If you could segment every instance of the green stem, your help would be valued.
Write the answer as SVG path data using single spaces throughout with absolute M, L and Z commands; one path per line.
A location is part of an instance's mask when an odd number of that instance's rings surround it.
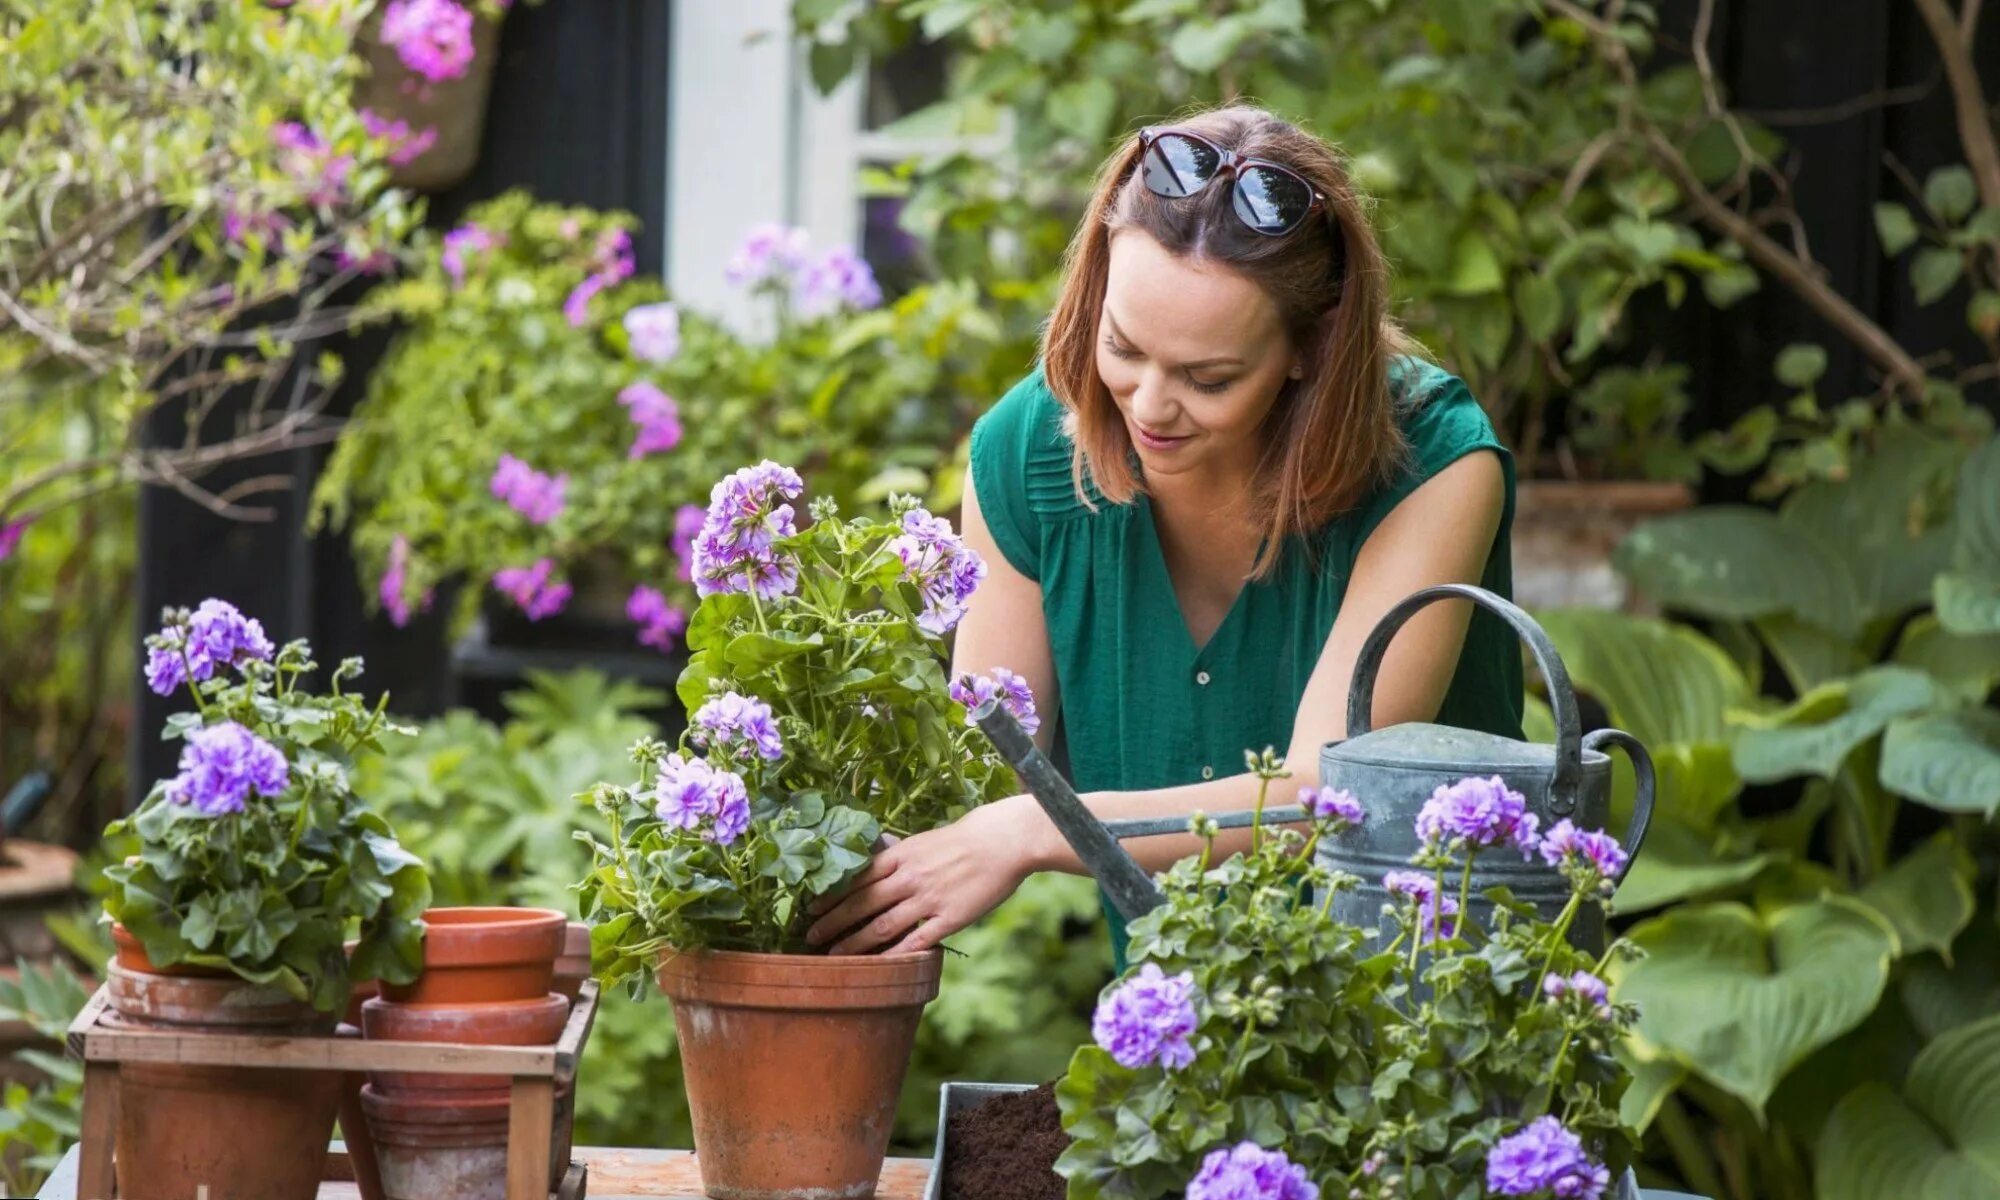
M 176 648 L 182 661 L 189 690 L 195 701 L 198 710 L 206 723 L 210 715 L 209 709 L 200 693 L 190 657 L 187 652 L 185 631 L 183 631 L 180 645 Z
M 1582 897 L 1582 893 L 1573 891 L 1569 901 L 1559 917 L 1555 927 L 1551 934 L 1540 971 L 1533 978 L 1534 986 L 1539 987 L 1542 980 L 1549 974 L 1557 947 L 1564 944 L 1567 932 L 1579 908 Z
M 1260 774 L 1258 792 L 1253 813 L 1252 838 L 1252 854 L 1260 847 L 1262 842 L 1262 815 L 1267 797 L 1270 778 Z
M 1458 900 L 1457 928 L 1462 929 L 1469 916 L 1469 890 L 1473 864 L 1473 858 L 1469 855 L 1462 871 Z
M 1655 1128 L 1659 1129 L 1684 1183 L 1700 1194 L 1721 1200 L 1726 1194 L 1722 1179 L 1693 1122 L 1677 1097 L 1669 1096 L 1661 1105 L 1655 1120 Z

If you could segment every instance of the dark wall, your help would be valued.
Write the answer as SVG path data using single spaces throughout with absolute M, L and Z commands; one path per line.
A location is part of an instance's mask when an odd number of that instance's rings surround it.
M 430 224 L 449 228 L 472 203 L 522 186 L 546 199 L 628 210 L 641 220 L 634 251 L 645 270 L 661 263 L 666 187 L 668 0 L 551 0 L 536 7 L 516 5 L 504 24 L 478 166 L 465 182 L 430 199 Z M 391 691 L 398 712 L 433 713 L 455 698 L 441 623 L 435 614 L 400 631 L 367 612 L 365 592 L 340 538 L 303 536 L 304 510 L 326 450 L 314 447 L 234 466 L 209 481 L 220 488 L 235 480 L 283 471 L 301 482 L 292 491 L 259 497 L 276 511 L 275 519 L 253 524 L 226 520 L 167 488 L 145 488 L 139 498 L 137 608 L 140 635 L 152 631 L 162 606 L 191 606 L 212 595 L 228 599 L 263 622 L 274 640 L 309 637 L 323 663 L 359 653 L 368 659 L 367 689 Z M 178 748 L 150 734 L 181 701 L 154 697 L 137 678 L 130 775 L 136 802 L 156 779 L 171 773 Z M 330 345 L 351 368 L 333 410 L 351 410 L 391 333 L 380 330 Z

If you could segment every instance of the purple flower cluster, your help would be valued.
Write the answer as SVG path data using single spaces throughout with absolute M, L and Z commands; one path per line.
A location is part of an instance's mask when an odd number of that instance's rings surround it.
M 592 272 L 570 292 L 563 306 L 565 317 L 572 327 L 580 328 L 589 321 L 588 305 L 591 299 L 602 290 L 631 277 L 635 270 L 630 234 L 623 229 L 612 229 L 600 235 L 594 254 Z
M 883 297 L 871 267 L 849 247 L 835 247 L 805 268 L 799 280 L 798 307 L 805 315 L 820 315 L 844 307 L 859 310 L 871 309 L 881 304 Z
M 1584 868 L 1601 880 L 1617 880 L 1630 858 L 1615 838 L 1602 831 L 1588 831 L 1580 829 L 1566 817 L 1550 828 L 1540 841 L 1540 853 L 1549 865 L 1572 869 Z
M 148 641 L 150 647 L 146 671 L 149 686 L 157 695 L 168 695 L 185 683 L 210 679 L 219 667 L 236 666 L 253 659 L 269 660 L 275 651 L 258 620 L 245 617 L 236 607 L 221 599 L 205 599 L 184 624 L 169 625 Z
M 1588 971 L 1579 970 L 1566 977 L 1556 973 L 1546 974 L 1542 982 L 1542 990 L 1550 999 L 1559 1001 L 1569 996 L 1579 997 L 1600 1012 L 1608 1011 L 1608 988 L 1604 980 Z
M 444 236 L 440 259 L 441 266 L 456 286 L 462 285 L 471 259 L 496 247 L 501 239 L 476 224 L 468 223 L 454 228 Z
M 691 544 L 692 575 L 700 596 L 748 591 L 765 601 L 789 594 L 796 588 L 799 568 L 796 558 L 777 552 L 775 542 L 796 533 L 794 510 L 788 502 L 803 492 L 803 482 L 795 470 L 768 460 L 737 471 L 715 484 L 702 526 Z
M 888 542 L 887 549 L 902 561 L 905 576 L 917 584 L 925 601 L 916 623 L 927 632 L 940 637 L 951 630 L 963 617 L 970 597 L 988 573 L 985 563 L 955 533 L 949 522 L 917 507 L 904 514 L 901 520 L 902 533 Z
M 544 556 L 529 567 L 512 567 L 499 570 L 493 576 L 494 587 L 514 602 L 532 622 L 562 611 L 570 598 L 573 589 L 569 583 L 551 580 L 554 569 L 554 560 Z
M 677 307 L 673 303 L 663 302 L 649 305 L 635 306 L 624 314 L 622 321 L 633 357 L 649 363 L 661 363 L 673 358 L 680 349 L 680 321 Z
M 1521 850 L 1526 857 L 1536 848 L 1538 817 L 1526 811 L 1524 796 L 1511 790 L 1498 775 L 1484 779 L 1471 776 L 1452 784 L 1439 786 L 1422 806 L 1415 829 L 1429 847 L 1440 848 L 1459 843 L 1478 849 L 1509 845 Z
M 1452 920 L 1450 928 L 1446 928 L 1445 919 L 1455 917 L 1459 911 L 1458 900 L 1438 890 L 1434 877 L 1419 871 L 1398 870 L 1389 872 L 1383 876 L 1383 886 L 1390 896 L 1414 902 L 1418 907 L 1422 925 L 1421 941 L 1428 943 L 1456 937 L 1459 922 Z
M 15 553 L 29 524 L 28 520 L 22 519 L 0 525 L 0 562 L 4 562 Z
M 1545 1115 L 1493 1146 L 1486 1160 L 1486 1189 L 1499 1196 L 1528 1196 L 1546 1193 L 1561 1200 L 1599 1200 L 1610 1181 L 1607 1168 L 1589 1158 L 1579 1137 L 1553 1116 Z
M 641 626 L 637 639 L 640 644 L 647 645 L 664 652 L 672 650 L 678 637 L 685 632 L 687 621 L 686 613 L 669 603 L 662 591 L 641 584 L 633 590 L 628 599 L 626 610 L 627 617 Z
M 1034 696 L 1026 680 L 1005 667 L 996 667 L 989 676 L 968 673 L 960 676 L 950 684 L 949 693 L 952 699 L 964 705 L 967 710 L 967 725 L 972 724 L 972 712 L 996 697 L 1027 733 L 1032 734 L 1039 730 L 1040 723 Z
M 398 534 L 392 543 L 385 572 L 378 586 L 378 595 L 381 605 L 397 628 L 406 626 L 414 610 L 406 593 L 409 546 L 406 536 Z M 428 589 L 419 601 L 422 610 L 428 611 L 434 597 Z
M 783 744 L 771 708 L 759 699 L 731 692 L 710 699 L 696 712 L 690 725 L 690 736 L 697 746 L 722 748 L 738 761 L 747 761 L 756 756 L 775 763 L 784 756 Z
M 1323 821 L 1337 821 L 1349 826 L 1361 824 L 1365 817 L 1365 811 L 1359 800 L 1349 791 L 1327 787 L 1306 787 L 1299 790 L 1299 803 L 1311 817 Z
M 387 143 L 386 157 L 392 166 L 406 165 L 429 150 L 437 140 L 436 127 L 427 127 L 414 132 L 405 120 L 381 117 L 370 109 L 363 108 L 358 113 L 361 123 L 368 134 Z
M 251 202 L 239 197 L 230 197 L 226 202 L 222 219 L 222 230 L 225 240 L 233 245 L 241 245 L 252 233 L 273 239 L 292 224 L 282 213 L 257 209 Z
M 1309 1181 L 1303 1167 L 1293 1163 L 1280 1150 L 1266 1150 L 1252 1142 L 1245 1141 L 1232 1148 L 1217 1149 L 1207 1154 L 1198 1173 L 1185 1190 L 1185 1200 L 1318 1200 L 1320 1189 Z
M 635 460 L 653 453 L 671 450 L 681 442 L 684 433 L 676 401 L 653 383 L 642 380 L 624 387 L 618 395 L 618 402 L 627 408 L 629 418 L 638 428 L 627 456 Z
M 395 49 L 403 65 L 434 83 L 463 76 L 474 58 L 473 13 L 452 0 L 390 0 L 384 11 L 379 33 L 383 43 Z
M 1146 963 L 1138 974 L 1117 985 L 1098 1005 L 1093 1016 L 1092 1031 L 1094 1041 L 1124 1067 L 1136 1070 L 1156 1063 L 1169 1070 L 1183 1069 L 1192 1063 L 1196 1054 L 1190 1040 L 1199 1024 L 1194 1001 L 1194 980 L 1190 971 L 1167 977 L 1156 963 Z
M 304 202 L 316 207 L 327 208 L 338 205 L 345 199 L 348 180 L 355 164 L 352 155 L 335 154 L 320 136 L 296 121 L 284 121 L 272 126 L 271 139 L 280 151 L 279 163 L 282 170 L 304 189 Z
M 752 285 L 769 280 L 787 281 L 808 262 L 809 235 L 806 230 L 777 223 L 763 223 L 752 227 L 725 269 L 725 278 L 734 286 Z
M 539 526 L 548 524 L 562 513 L 566 502 L 567 474 L 551 475 L 540 472 L 510 454 L 502 454 L 491 477 L 489 486 L 492 494 L 523 515 L 532 524 Z
M 677 559 L 677 578 L 684 582 L 692 582 L 692 562 L 694 541 L 699 534 L 706 518 L 706 510 L 697 505 L 683 505 L 676 511 L 674 531 L 672 537 L 672 549 Z
M 166 785 L 166 795 L 172 803 L 190 806 L 205 816 L 214 817 L 243 811 L 251 793 L 270 798 L 283 792 L 289 781 L 289 767 L 281 752 L 240 724 L 227 721 L 194 731 L 188 738 L 179 761 L 179 774 Z
M 661 768 L 655 791 L 655 813 L 662 822 L 679 829 L 695 829 L 708 822 L 702 836 L 723 847 L 732 844 L 748 827 L 750 812 L 747 790 L 742 779 L 734 773 L 715 769 L 703 759 L 687 759 L 677 753 L 668 755 Z

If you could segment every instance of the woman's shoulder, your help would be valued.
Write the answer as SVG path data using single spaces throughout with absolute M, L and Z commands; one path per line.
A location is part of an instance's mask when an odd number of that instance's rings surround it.
M 1022 456 L 1032 452 L 1042 454 L 1059 453 L 1067 459 L 1068 443 L 1063 424 L 1064 409 L 1048 387 L 1040 363 L 1010 388 L 997 403 L 976 421 L 972 435 L 972 454 Z
M 1394 358 L 1388 368 L 1389 390 L 1410 455 L 1406 469 L 1428 476 L 1472 449 L 1493 449 L 1505 452 L 1489 417 L 1460 377 L 1433 363 L 1409 354 Z
M 1065 426 L 1065 408 L 1048 387 L 1039 364 L 974 424 L 969 451 L 971 481 L 990 531 L 1008 561 L 1029 578 L 1041 578 L 1039 554 L 1042 528 L 1088 515 L 1091 510 L 1077 494 L 1072 443 Z

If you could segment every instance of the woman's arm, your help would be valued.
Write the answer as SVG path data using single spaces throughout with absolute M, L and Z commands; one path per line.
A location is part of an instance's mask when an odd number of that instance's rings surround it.
M 956 629 L 952 665 L 953 677 L 966 673 L 984 674 L 996 667 L 1006 667 L 1024 679 L 1032 690 L 1042 723 L 1034 738 L 1044 750 L 1048 748 L 1059 709 L 1058 689 L 1039 583 L 1020 572 L 1003 557 L 983 515 L 968 471 L 960 524 L 961 536 L 987 566 L 987 575 L 969 602 L 967 612 Z
M 1444 582 L 1476 583 L 1482 578 L 1504 508 L 1504 479 L 1497 455 L 1476 451 L 1440 472 L 1396 506 L 1371 534 L 1360 552 L 1339 615 L 1303 696 L 1286 757 L 1292 776 L 1274 803 L 1290 802 L 1290 790 L 1317 785 L 1319 749 L 1345 735 L 1347 687 L 1362 641 L 1389 609 L 1412 592 Z M 833 953 L 906 952 L 929 948 L 995 907 L 1034 870 L 1083 871 L 1082 864 L 1030 795 L 1020 795 L 976 810 L 949 826 L 914 836 L 879 854 L 843 899 L 824 911 L 807 935 L 815 943 L 841 936 Z M 1373 701 L 1376 726 L 1434 718 L 1455 670 L 1470 614 L 1470 604 L 1455 601 L 1430 606 L 1412 618 L 1388 650 Z M 1237 810 L 1254 805 L 1258 781 L 1248 773 L 1198 784 L 1142 791 L 1093 793 L 1083 798 L 1092 811 L 1104 819 Z M 1125 845 L 1147 870 L 1161 870 L 1201 848 L 1191 834 L 1128 840 Z M 1216 838 L 1223 855 L 1248 847 L 1248 830 L 1228 830 Z M 1040 657 L 1047 658 L 1047 637 L 1037 602 Z

